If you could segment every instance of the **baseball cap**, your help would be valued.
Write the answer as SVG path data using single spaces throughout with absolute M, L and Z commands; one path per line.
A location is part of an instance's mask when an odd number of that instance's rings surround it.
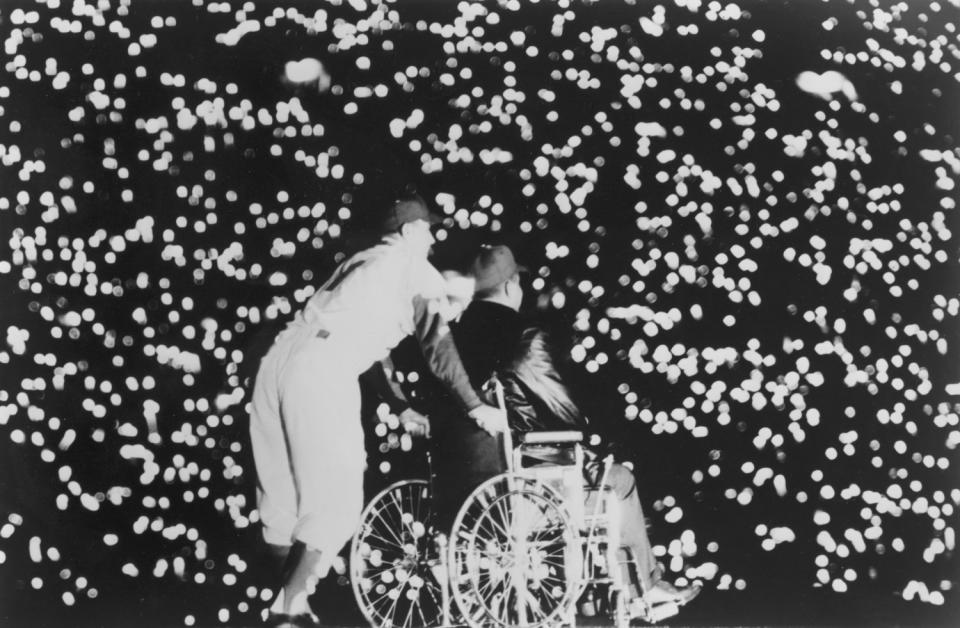
M 517 273 L 528 271 L 525 267 L 518 265 L 510 248 L 505 245 L 498 245 L 494 246 L 484 245 L 471 266 L 471 273 L 475 279 L 475 292 L 486 290 L 497 286 L 511 278 Z
M 431 211 L 425 201 L 419 194 L 395 199 L 390 205 L 381 218 L 379 226 L 382 232 L 386 233 L 399 230 L 405 224 L 419 220 L 423 220 L 432 225 L 443 221 L 443 217 Z

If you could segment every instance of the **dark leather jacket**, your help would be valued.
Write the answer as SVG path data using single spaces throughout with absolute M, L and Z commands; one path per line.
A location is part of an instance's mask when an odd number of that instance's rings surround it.
M 523 333 L 512 361 L 497 374 L 504 387 L 504 395 L 511 429 L 515 432 L 566 430 L 583 427 L 585 423 L 583 416 L 571 398 L 554 365 L 547 334 L 538 328 L 528 328 Z
M 585 420 L 570 395 L 555 367 L 547 334 L 539 328 L 527 326 L 518 313 L 503 305 L 485 301 L 476 301 L 468 307 L 459 323 L 453 326 L 453 334 L 466 370 L 475 388 L 481 390 L 495 373 L 504 387 L 504 393 L 510 426 L 515 433 L 532 431 L 577 429 L 584 426 Z M 491 391 L 487 398 L 488 404 L 497 405 Z

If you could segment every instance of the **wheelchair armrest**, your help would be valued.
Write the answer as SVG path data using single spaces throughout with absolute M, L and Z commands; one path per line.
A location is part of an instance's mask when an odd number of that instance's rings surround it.
M 527 432 L 522 435 L 521 440 L 522 444 L 538 445 L 539 444 L 553 444 L 578 443 L 583 441 L 583 432 L 571 430 L 569 431 L 553 431 Z

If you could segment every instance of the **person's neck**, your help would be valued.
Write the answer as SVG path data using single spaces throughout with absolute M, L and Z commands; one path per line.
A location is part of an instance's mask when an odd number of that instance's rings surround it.
M 419 256 L 426 258 L 430 255 L 426 252 L 422 252 L 414 246 L 410 239 L 399 232 L 391 232 L 381 237 L 380 243 L 400 248 L 409 254 Z
M 505 296 L 501 295 L 495 295 L 493 296 L 487 297 L 481 300 L 484 302 L 494 303 L 508 308 L 517 313 L 519 309 L 509 302 Z

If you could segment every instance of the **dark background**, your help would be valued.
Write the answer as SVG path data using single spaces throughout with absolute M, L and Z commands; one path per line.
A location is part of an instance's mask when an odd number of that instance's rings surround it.
M 956 525 L 958 416 L 957 321 L 957 7 L 949 2 L 785 1 L 748 2 L 392 3 L 357 8 L 349 3 L 183 2 L 3 3 L 0 24 L 5 50 L 0 86 L 0 289 L 6 344 L 0 353 L 0 622 L 4 625 L 251 625 L 265 604 L 256 598 L 273 583 L 262 564 L 243 391 L 275 332 L 342 258 L 365 241 L 368 213 L 410 183 L 431 200 L 454 195 L 436 264 L 456 267 L 479 241 L 507 241 L 541 282 L 529 287 L 527 308 L 563 340 L 571 384 L 597 428 L 635 463 L 656 546 L 693 538 L 678 558 L 663 557 L 671 581 L 701 577 L 706 591 L 676 619 L 692 625 L 951 625 L 957 617 Z M 424 470 L 423 444 L 404 452 L 394 432 L 378 437 L 371 417 L 369 492 Z M 342 576 L 323 585 L 315 603 L 333 623 L 359 621 Z M 284 63 L 308 57 L 321 60 L 333 83 L 328 91 L 284 80 Z M 803 72 L 841 72 L 858 95 L 806 93 L 795 80 Z M 474 161 L 453 163 L 445 146 L 456 123 Z M 170 348 L 197 356 L 196 373 L 157 359 Z M 261 24 L 231 47 L 215 39 L 247 19 Z M 423 122 L 394 139 L 389 122 L 423 111 Z M 643 147 L 636 123 L 659 123 L 667 133 Z M 789 527 L 796 539 L 764 549 L 768 528 Z M 299 152 L 343 166 L 341 177 L 306 164 Z M 151 479 L 129 445 L 151 452 L 159 473 Z M 632 101 L 622 91 L 624 77 L 651 78 Z M 880 535 L 859 548 L 844 535 L 874 526 Z M 785 491 L 753 480 L 764 467 L 785 479 Z M 758 379 L 762 408 L 733 391 Z M 565 212 L 563 199 L 592 178 L 593 189 Z M 296 101 L 304 120 L 279 120 L 278 105 Z M 808 135 L 803 154 L 787 154 L 783 137 Z M 511 153 L 504 163 L 483 163 L 479 152 L 497 148 Z M 177 105 L 202 117 L 191 129 L 177 123 Z M 821 284 L 809 260 L 819 253 L 832 276 Z M 871 267 L 858 242 L 884 240 Z M 130 44 L 151 32 L 158 44 L 131 55 Z M 702 190 L 701 170 L 723 180 L 716 190 Z M 593 29 L 612 29 L 610 39 L 591 50 Z M 723 279 L 748 282 L 739 302 Z M 144 414 L 147 403 L 157 405 L 155 437 Z M 674 325 L 644 323 L 674 309 Z M 632 165 L 642 185 L 636 190 L 623 177 Z M 145 217 L 153 220 L 148 238 L 134 231 Z M 366 98 L 354 90 L 379 85 L 386 91 Z M 894 511 L 878 509 L 874 495 L 886 495 Z M 761 434 L 782 436 L 780 445 L 754 441 Z M 425 172 L 420 165 L 436 156 L 443 168 Z M 58 32 L 65 20 L 77 21 L 80 32 Z M 63 70 L 70 81 L 58 90 L 53 78 Z M 766 385 L 789 388 L 779 400 Z M 468 32 L 442 31 L 460 21 Z M 539 157 L 555 171 L 537 171 Z

